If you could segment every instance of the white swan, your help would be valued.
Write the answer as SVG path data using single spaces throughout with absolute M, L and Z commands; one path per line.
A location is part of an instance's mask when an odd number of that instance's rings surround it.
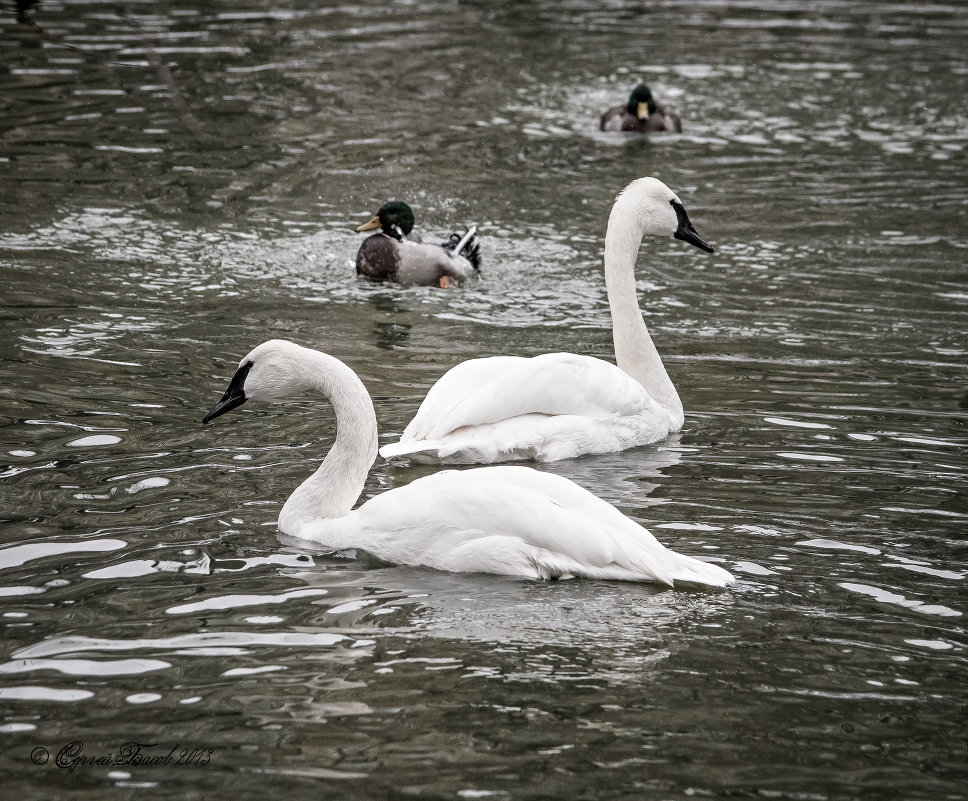
M 531 358 L 507 356 L 473 359 L 456 365 L 435 383 L 398 441 L 380 449 L 382 457 L 422 454 L 453 463 L 486 463 L 518 459 L 552 461 L 592 453 L 605 453 L 653 443 L 680 429 L 684 420 L 682 404 L 646 327 L 637 300 L 634 269 L 638 249 L 644 235 L 671 236 L 713 253 L 692 225 L 678 196 L 659 180 L 649 177 L 634 181 L 617 197 L 609 216 L 604 249 L 605 282 L 611 313 L 617 366 L 597 358 L 569 353 L 550 353 Z
M 277 400 L 297 392 L 314 391 L 330 398 L 336 417 L 336 440 L 320 467 L 294 491 L 281 510 L 278 527 L 283 533 L 334 548 L 360 548 L 387 562 L 458 572 L 482 572 L 541 579 L 571 576 L 623 580 L 696 583 L 722 587 L 734 581 L 732 575 L 720 567 L 669 551 L 644 529 L 610 505 L 565 478 L 518 465 L 442 471 L 376 496 L 353 510 L 377 451 L 377 423 L 370 396 L 355 373 L 335 357 L 282 340 L 271 340 L 255 348 L 242 362 L 220 402 L 204 417 L 204 423 L 249 400 Z

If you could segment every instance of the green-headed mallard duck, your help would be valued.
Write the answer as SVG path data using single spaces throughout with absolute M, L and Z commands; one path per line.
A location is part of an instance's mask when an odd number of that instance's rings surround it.
M 614 106 L 601 115 L 600 130 L 607 131 L 655 132 L 665 131 L 682 132 L 681 122 L 678 115 L 670 111 L 663 105 L 656 102 L 649 87 L 644 84 L 639 84 L 632 91 L 626 105 Z
M 356 229 L 361 232 L 380 228 L 379 232 L 367 238 L 360 246 L 356 260 L 356 272 L 373 281 L 391 281 L 403 284 L 437 285 L 447 288 L 479 271 L 480 261 L 479 247 L 475 226 L 468 227 L 463 236 L 454 233 L 443 244 L 423 244 L 417 234 L 412 234 L 414 215 L 409 205 L 399 201 L 391 201 L 382 205 L 374 217 Z

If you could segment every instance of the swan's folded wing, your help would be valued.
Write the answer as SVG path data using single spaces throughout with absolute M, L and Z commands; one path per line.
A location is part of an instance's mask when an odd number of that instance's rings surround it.
M 356 545 L 387 561 L 405 564 L 421 564 L 449 571 L 498 573 L 538 578 L 572 575 L 606 579 L 651 580 L 671 585 L 677 579 L 725 587 L 733 578 L 720 568 L 670 551 L 655 540 L 651 534 L 609 504 L 570 481 L 559 476 L 522 467 L 504 466 L 460 471 L 443 471 L 373 498 L 353 513 Z
M 401 438 L 401 442 L 439 438 L 462 427 L 492 423 L 526 414 L 574 415 L 599 419 L 636 414 L 654 403 L 644 388 L 615 365 L 596 358 L 568 353 L 549 353 L 532 358 L 496 357 L 469 360 L 456 365 L 434 384 Z

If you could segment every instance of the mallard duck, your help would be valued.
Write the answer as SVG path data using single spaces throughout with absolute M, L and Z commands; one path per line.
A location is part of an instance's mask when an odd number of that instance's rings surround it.
M 401 565 L 420 565 L 445 571 L 488 573 L 536 579 L 579 577 L 614 580 L 698 583 L 720 588 L 734 582 L 733 576 L 721 567 L 669 550 L 644 528 L 601 499 L 566 478 L 516 465 L 442 471 L 377 495 L 353 509 L 377 454 L 378 431 L 373 402 L 356 373 L 336 357 L 283 340 L 265 341 L 244 357 L 222 398 L 202 421 L 207 422 L 250 400 L 277 401 L 294 394 L 314 393 L 329 400 L 336 418 L 335 442 L 315 472 L 295 489 L 279 513 L 279 531 L 335 549 L 361 549 L 382 560 Z
M 661 181 L 648 177 L 631 182 L 615 201 L 608 220 L 604 246 L 604 276 L 612 320 L 616 364 L 594 357 L 570 353 L 547 353 L 530 358 L 503 356 L 473 359 L 457 364 L 434 384 L 397 443 L 386 444 L 379 452 L 385 457 L 421 454 L 453 463 L 487 463 L 519 459 L 551 461 L 592 453 L 607 453 L 653 443 L 680 429 L 684 421 L 682 404 L 643 319 L 636 292 L 635 263 L 643 235 L 671 236 L 708 252 L 714 252 L 693 227 L 678 196 Z
M 414 215 L 410 205 L 400 201 L 391 201 L 384 204 L 370 220 L 357 228 L 358 233 L 380 228 L 380 232 L 370 236 L 360 246 L 356 260 L 356 272 L 373 281 L 391 281 L 403 284 L 438 285 L 443 288 L 449 288 L 479 271 L 480 255 L 475 226 L 468 227 L 463 236 L 454 233 L 442 244 L 424 244 L 418 235 L 413 233 Z
M 612 107 L 600 116 L 600 130 L 605 131 L 657 132 L 663 131 L 682 132 L 680 117 L 655 100 L 649 87 L 644 84 L 639 84 L 633 89 L 626 104 Z

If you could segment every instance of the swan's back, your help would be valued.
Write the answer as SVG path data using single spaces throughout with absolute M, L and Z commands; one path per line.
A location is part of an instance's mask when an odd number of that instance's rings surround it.
M 531 358 L 504 356 L 468 360 L 457 365 L 446 373 L 433 385 L 414 418 L 404 431 L 401 441 L 438 438 L 463 427 L 488 424 L 526 414 L 573 415 L 599 419 L 637 414 L 651 405 L 652 401 L 645 389 L 613 364 L 593 357 L 568 353 L 548 353 Z
M 723 587 L 733 579 L 724 569 L 667 550 L 646 530 L 598 497 L 563 477 L 523 467 L 501 466 L 459 471 L 445 470 L 370 499 L 349 516 L 338 521 L 316 521 L 297 534 L 332 547 L 360 547 L 377 557 L 398 564 L 424 565 L 454 572 L 484 572 L 533 578 L 576 576 L 603 579 L 654 581 L 670 585 L 677 580 Z
M 440 378 L 430 391 L 398 442 L 385 445 L 379 452 L 385 457 L 426 454 L 453 463 L 490 463 L 520 459 L 551 461 L 592 453 L 604 453 L 656 442 L 681 426 L 681 421 L 653 399 L 640 384 L 615 365 L 593 357 L 568 353 L 551 353 L 528 358 L 506 356 L 474 359 L 458 364 Z

